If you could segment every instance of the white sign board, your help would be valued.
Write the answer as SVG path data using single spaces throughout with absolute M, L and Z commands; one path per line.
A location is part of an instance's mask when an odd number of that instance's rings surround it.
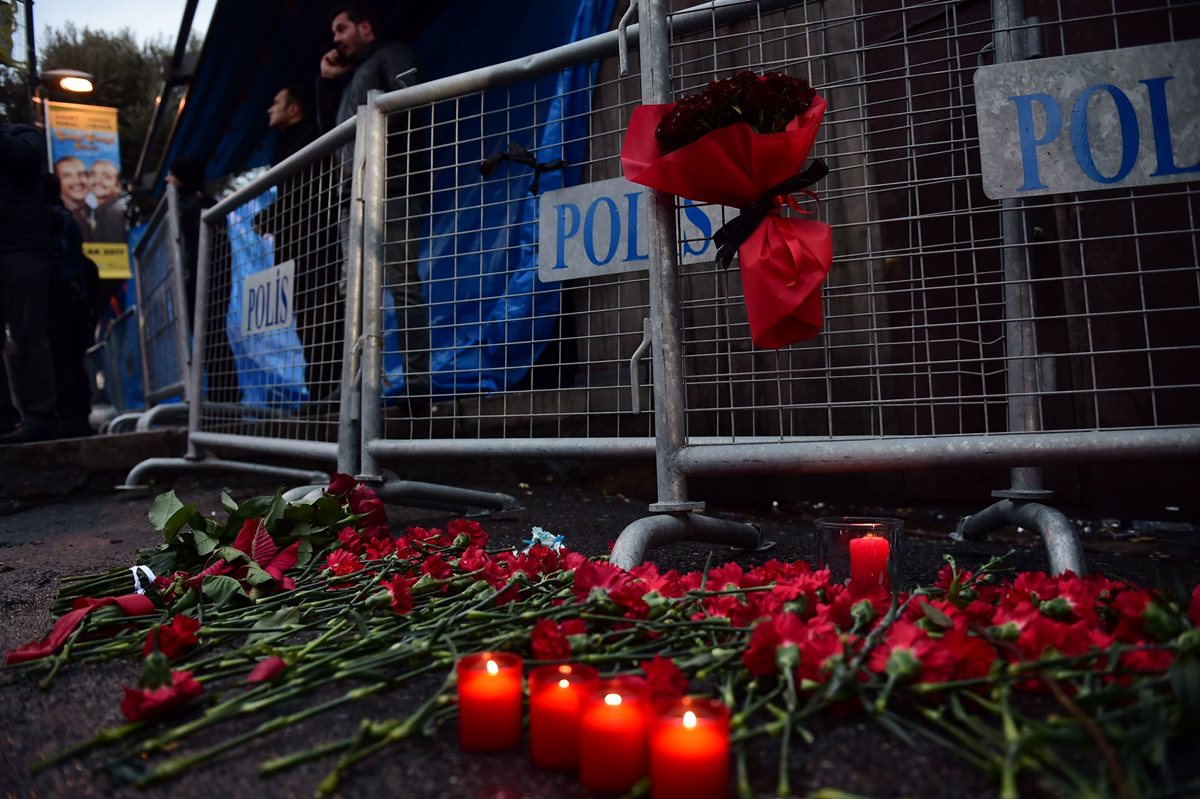
M 650 190 L 620 177 L 547 192 L 541 197 L 539 219 L 539 279 L 543 282 L 559 282 L 649 269 L 649 260 L 647 236 Z M 682 263 L 711 262 L 716 258 L 716 247 L 710 239 L 713 233 L 738 214 L 738 210 L 682 200 L 679 231 Z
M 242 310 L 244 321 L 241 331 L 246 335 L 256 335 L 288 328 L 293 322 L 294 278 L 295 261 L 289 260 L 272 268 L 255 273 L 245 278 Z
M 1200 178 L 1200 39 L 980 67 L 974 77 L 983 185 L 986 196 L 999 199 L 1182 182 Z

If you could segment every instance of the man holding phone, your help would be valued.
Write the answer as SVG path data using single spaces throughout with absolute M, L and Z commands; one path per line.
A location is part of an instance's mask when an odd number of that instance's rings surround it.
M 429 343 L 428 316 L 417 266 L 421 215 L 424 209 L 427 179 L 412 148 L 413 111 L 389 115 L 387 142 L 387 172 L 383 264 L 385 281 L 395 301 L 400 324 L 399 333 L 403 348 L 406 392 L 410 398 L 428 394 Z M 364 2 L 349 2 L 336 5 L 329 14 L 334 46 L 321 57 L 318 102 L 322 130 L 329 130 L 353 116 L 372 90 L 395 91 L 418 82 L 416 63 L 410 48 L 401 41 L 380 41 L 376 13 Z M 343 244 L 348 238 L 348 219 L 342 218 Z M 343 161 L 352 161 L 352 154 L 344 152 Z M 344 163 L 346 176 L 350 175 L 350 163 Z M 349 178 L 342 190 L 349 193 Z

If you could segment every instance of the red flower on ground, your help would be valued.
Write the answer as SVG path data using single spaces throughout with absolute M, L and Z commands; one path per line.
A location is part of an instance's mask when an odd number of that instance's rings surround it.
M 479 546 L 472 544 L 465 549 L 459 559 L 459 568 L 463 571 L 470 572 L 477 571 L 484 568 L 487 564 L 489 559 L 483 549 Z
M 186 650 L 198 644 L 197 632 L 201 625 L 199 621 L 183 614 L 176 614 L 170 624 L 158 626 L 150 630 L 145 641 L 143 651 L 148 656 L 153 651 L 156 637 L 158 648 L 168 660 L 174 660 L 181 656 Z
M 1194 628 L 1200 628 L 1200 584 L 1197 584 L 1193 590 L 1187 615 L 1190 622 Z
M 931 638 L 926 631 L 910 620 L 903 618 L 896 621 L 888 631 L 885 640 L 871 651 L 868 663 L 870 670 L 882 674 L 897 670 L 899 661 L 892 657 L 898 652 L 908 653 L 918 670 L 914 673 L 901 673 L 897 676 L 917 679 L 921 682 L 942 682 L 950 679 L 955 665 L 950 653 L 942 644 L 940 640 Z
M 794 613 L 782 613 L 758 624 L 752 632 L 746 651 L 743 655 L 743 663 L 749 671 L 757 676 L 765 676 L 777 673 L 780 667 L 777 661 L 779 648 L 790 645 L 797 648 L 807 640 L 808 632 L 804 622 Z
M 451 566 L 439 555 L 435 554 L 428 557 L 421 566 L 421 572 L 428 575 L 434 579 L 440 580 L 449 578 L 453 572 Z
M 562 626 L 551 619 L 542 618 L 535 623 L 531 635 L 531 644 L 534 657 L 540 660 L 565 660 L 571 655 L 571 646 L 566 633 Z
M 355 554 L 361 554 L 364 547 L 364 543 L 362 537 L 356 528 L 348 526 L 342 529 L 338 535 L 338 539 L 343 549 L 347 550 Z
M 366 526 L 387 524 L 386 508 L 383 502 L 379 498 L 374 490 L 358 485 L 350 493 L 348 499 L 351 512 L 361 517 L 360 522 Z
M 1145 613 L 1153 601 L 1149 593 L 1143 590 L 1125 590 L 1118 594 L 1112 604 L 1113 609 L 1119 614 L 1117 625 L 1113 632 L 1115 638 L 1119 641 L 1127 643 L 1137 643 L 1145 639 L 1144 620 Z
M 266 572 L 270 575 L 283 590 L 293 590 L 296 584 L 292 578 L 284 576 L 284 572 L 293 567 L 298 560 L 299 541 L 295 542 L 284 549 L 280 550 L 267 530 L 264 522 L 260 519 L 250 519 L 245 522 L 233 544 L 233 548 L 245 553 Z
M 281 675 L 287 668 L 286 662 L 280 656 L 271 656 L 261 660 L 253 667 L 246 680 L 247 684 L 255 684 L 273 681 Z
M 472 545 L 476 545 L 481 547 L 486 545 L 488 539 L 488 535 L 483 529 L 480 523 L 474 520 L 454 519 L 448 525 L 448 533 L 453 539 L 457 539 L 461 535 L 466 535 Z
M 740 565 L 735 562 L 731 562 L 711 569 L 708 573 L 705 585 L 705 591 L 720 591 L 729 588 L 735 589 L 742 587 L 742 580 L 744 576 L 744 571 Z
M 172 714 L 203 694 L 203 686 L 193 679 L 191 671 L 171 671 L 172 684 L 151 689 L 141 689 L 124 687 L 124 697 L 121 704 L 121 711 L 127 719 L 134 722 L 162 718 Z
M 620 586 L 633 578 L 629 573 L 609 563 L 601 561 L 588 561 L 575 568 L 573 590 L 577 601 L 582 602 L 586 601 L 594 590 L 599 590 L 607 595 L 610 590 Z
M 655 656 L 652 660 L 639 662 L 639 666 L 646 675 L 652 698 L 680 698 L 686 693 L 688 686 L 688 679 L 679 667 L 670 659 L 659 656 Z
M 338 472 L 332 475 L 330 483 L 326 491 L 327 494 L 334 496 L 346 497 L 358 486 L 358 482 L 350 475 Z
M 334 551 L 327 556 L 326 569 L 336 576 L 344 576 L 356 573 L 363 569 L 363 565 L 355 554 L 347 550 L 341 549 Z
M 390 605 L 393 612 L 399 615 L 406 615 L 413 607 L 413 600 L 410 588 L 417 582 L 416 578 L 407 577 L 398 575 L 389 581 L 385 580 L 381 583 L 387 590 L 391 599 Z

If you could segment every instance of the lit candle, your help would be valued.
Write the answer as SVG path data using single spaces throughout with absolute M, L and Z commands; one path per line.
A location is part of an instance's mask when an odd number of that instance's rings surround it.
M 886 538 L 871 534 L 849 540 L 850 572 L 852 585 L 864 588 L 886 584 L 887 564 L 890 552 L 890 546 Z
M 533 670 L 529 676 L 530 696 L 530 741 L 532 761 L 537 766 L 549 769 L 572 769 L 579 764 L 580 717 L 583 699 L 595 689 L 599 674 L 593 667 L 582 665 L 547 665 Z
M 727 799 L 729 779 L 729 710 L 719 701 L 688 697 L 660 704 L 657 708 L 650 736 L 650 758 L 651 794 L 654 799 L 674 799 L 681 796 L 690 799 Z
M 462 751 L 479 752 L 501 751 L 519 746 L 522 734 L 522 659 L 517 655 L 509 653 L 485 653 L 465 656 L 457 662 L 459 740 Z
M 648 707 L 648 693 L 645 684 L 639 680 L 616 678 L 599 682 L 592 693 L 584 699 L 580 727 L 580 778 L 585 787 L 594 791 L 610 793 L 624 793 L 647 773 Z

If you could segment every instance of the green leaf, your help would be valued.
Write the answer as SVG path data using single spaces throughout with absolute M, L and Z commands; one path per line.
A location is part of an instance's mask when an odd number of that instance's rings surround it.
M 288 504 L 283 497 L 283 490 L 281 487 L 277 492 L 272 501 L 264 520 L 268 530 L 273 530 L 276 521 L 283 516 L 284 511 Z
M 325 527 L 335 524 L 347 517 L 342 507 L 341 498 L 324 495 L 313 504 L 313 524 L 318 527 Z
M 295 505 L 297 504 L 290 504 L 285 507 L 283 515 L 287 519 L 299 522 L 307 522 L 314 516 L 314 510 L 311 504 Z
M 298 547 L 296 567 L 302 567 L 308 564 L 313 555 L 313 546 L 311 542 L 307 540 L 301 540 Z
M 234 513 L 238 511 L 239 507 L 236 501 L 226 492 L 222 491 L 220 496 L 221 506 L 229 513 Z
M 205 577 L 202 583 L 202 593 L 214 602 L 218 608 L 223 606 L 235 596 L 242 594 L 242 589 L 237 580 L 225 575 L 210 575 Z
M 275 496 L 259 496 L 247 500 L 241 504 L 238 510 L 239 516 L 245 519 L 265 516 L 269 511 L 275 499 Z
M 228 546 L 217 548 L 216 552 L 216 556 L 231 563 L 240 560 L 250 561 L 250 556 L 242 551 Z
M 194 505 L 185 505 L 178 499 L 173 490 L 158 496 L 153 503 L 148 514 L 149 521 L 154 529 L 163 533 L 167 541 L 173 543 L 179 531 L 197 511 Z
M 920 606 L 925 616 L 934 624 L 944 629 L 948 629 L 953 628 L 954 624 L 952 620 L 940 609 L 927 603 L 921 602 Z
M 252 585 L 257 585 L 269 582 L 273 580 L 270 574 L 255 564 L 251 564 L 248 568 L 246 578 Z
M 261 640 L 289 634 L 279 632 L 276 628 L 286 627 L 299 625 L 301 616 L 299 607 L 281 608 L 276 612 L 261 619 L 253 625 L 253 629 L 262 631 L 249 633 L 245 642 L 247 646 L 251 645 Z
M 194 530 L 193 535 L 197 553 L 202 557 L 206 557 L 215 549 L 219 546 L 219 539 L 201 530 Z

